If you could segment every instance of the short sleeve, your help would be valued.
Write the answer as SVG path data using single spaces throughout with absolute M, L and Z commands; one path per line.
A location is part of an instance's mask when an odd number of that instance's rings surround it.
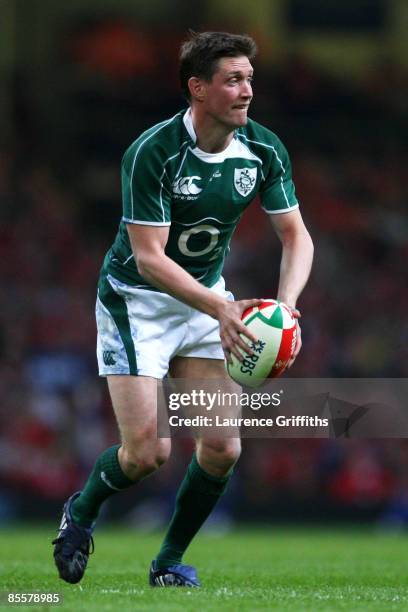
M 169 182 L 159 150 L 158 146 L 135 142 L 128 150 L 123 157 L 121 171 L 123 218 L 123 222 L 145 225 L 169 226 L 171 222 L 171 199 Z
M 269 214 L 274 214 L 288 212 L 298 207 L 298 202 L 296 198 L 294 184 L 292 180 L 292 172 L 291 165 L 288 153 L 286 149 L 278 138 L 275 143 L 268 146 L 271 155 L 269 168 L 264 180 L 261 184 L 260 189 L 260 195 L 262 208 Z

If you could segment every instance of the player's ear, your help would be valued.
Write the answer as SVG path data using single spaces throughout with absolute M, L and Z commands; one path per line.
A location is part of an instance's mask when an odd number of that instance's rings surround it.
M 189 89 L 192 99 L 202 102 L 204 100 L 206 92 L 205 85 L 203 80 L 196 77 L 191 77 L 188 81 L 188 85 Z

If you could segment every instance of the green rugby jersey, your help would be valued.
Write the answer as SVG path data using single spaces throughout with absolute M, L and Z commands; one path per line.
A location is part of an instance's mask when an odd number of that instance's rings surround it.
M 223 152 L 211 154 L 197 148 L 190 108 L 154 126 L 142 134 L 125 152 L 122 162 L 122 183 L 123 215 L 116 238 L 105 259 L 102 271 L 129 285 L 150 289 L 155 289 L 138 273 L 126 228 L 126 224 L 134 224 L 169 227 L 169 237 L 165 250 L 166 254 L 205 286 L 210 287 L 219 279 L 233 233 L 243 213 L 259 192 L 262 208 L 269 214 L 285 213 L 297 207 L 289 157 L 285 147 L 274 133 L 249 118 L 246 126 L 237 129 L 231 142 Z

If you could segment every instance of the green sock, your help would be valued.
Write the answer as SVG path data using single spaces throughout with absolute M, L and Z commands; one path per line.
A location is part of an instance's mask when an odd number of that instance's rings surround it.
M 120 466 L 118 458 L 118 451 L 121 445 L 116 445 L 107 449 L 99 456 L 91 473 L 80 495 L 73 503 L 71 507 L 73 520 L 84 527 L 90 527 L 97 517 L 101 504 L 110 496 L 120 490 L 125 489 L 135 483 L 125 475 Z
M 210 475 L 201 468 L 194 453 L 184 479 L 177 493 L 175 510 L 159 553 L 157 557 L 157 568 L 162 569 L 171 565 L 179 564 L 186 549 L 213 509 L 226 487 L 230 475 L 221 478 Z

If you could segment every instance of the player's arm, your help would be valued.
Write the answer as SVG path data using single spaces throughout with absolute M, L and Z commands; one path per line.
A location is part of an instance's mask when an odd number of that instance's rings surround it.
M 311 237 L 305 226 L 299 209 L 287 213 L 270 215 L 272 225 L 282 244 L 282 255 L 280 269 L 280 273 L 278 295 L 278 299 L 285 302 L 290 307 L 295 308 L 298 299 L 309 277 L 311 269 L 314 249 Z
M 247 308 L 260 304 L 262 300 L 243 300 L 235 302 L 228 301 L 202 285 L 180 266 L 165 254 L 165 247 L 167 243 L 169 232 L 169 226 L 161 227 L 132 224 L 127 224 L 128 232 L 138 271 L 148 282 L 160 290 L 201 311 L 218 320 L 220 324 L 220 335 L 223 348 L 226 357 L 229 361 L 231 352 L 241 360 L 242 356 L 237 347 L 248 349 L 247 344 L 240 338 L 239 334 L 244 334 L 249 340 L 257 341 L 243 324 L 240 318 L 243 311 Z
M 295 316 L 299 317 L 300 313 L 296 308 L 297 301 L 309 277 L 312 265 L 314 248 L 311 237 L 304 224 L 300 211 L 297 209 L 287 213 L 270 215 L 272 225 L 282 244 L 282 252 L 278 293 L 278 299 L 284 302 L 293 309 Z M 301 348 L 301 332 L 299 324 L 297 343 L 292 358 L 287 367 L 292 365 Z

